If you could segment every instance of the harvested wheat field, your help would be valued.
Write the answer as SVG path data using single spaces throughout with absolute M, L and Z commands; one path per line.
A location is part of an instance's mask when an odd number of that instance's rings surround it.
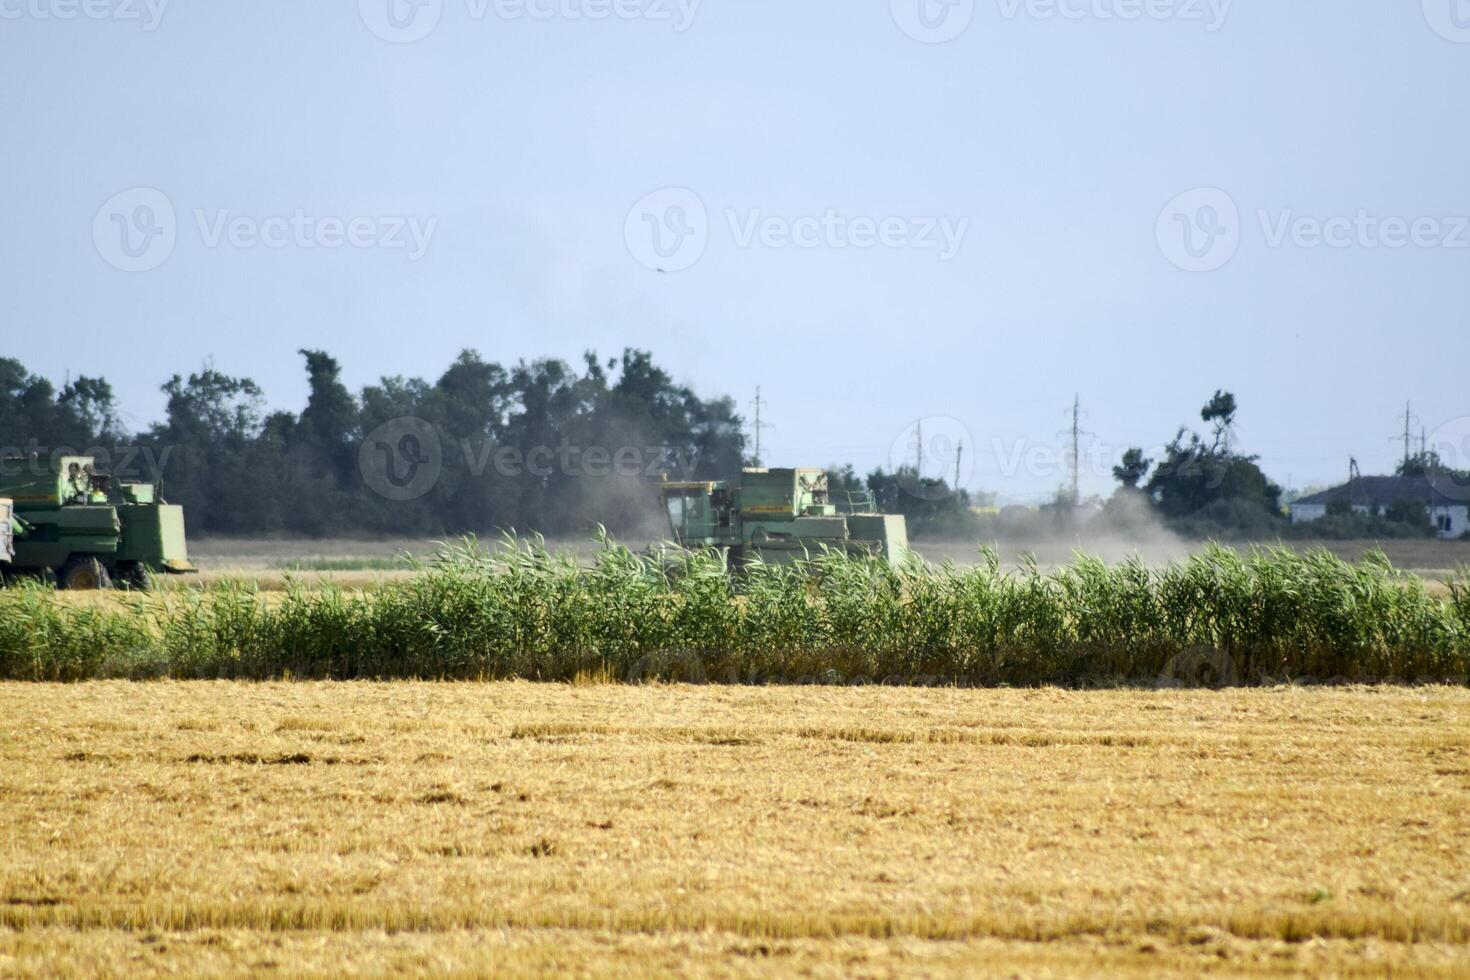
M 589 975 L 810 973 L 823 976 L 990 973 L 1036 976 L 1158 973 L 1464 975 L 1470 962 L 1470 691 L 1456 688 L 1284 688 L 1211 692 L 536 685 L 109 683 L 0 686 L 0 974 L 109 973 L 569 972 Z

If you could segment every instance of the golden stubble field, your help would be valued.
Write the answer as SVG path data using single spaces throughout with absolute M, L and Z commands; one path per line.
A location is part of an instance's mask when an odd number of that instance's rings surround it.
M 78 686 L 0 686 L 0 974 L 113 973 L 563 972 L 590 975 L 809 973 L 815 975 L 1381 974 L 1465 975 L 1470 955 L 1470 690 L 1437 688 L 1125 692 L 391 684 L 96 683 Z

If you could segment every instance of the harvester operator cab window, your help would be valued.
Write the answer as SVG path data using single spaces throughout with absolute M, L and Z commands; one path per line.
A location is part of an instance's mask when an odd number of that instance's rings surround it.
M 84 502 L 87 490 L 87 481 L 84 475 L 84 470 L 80 464 L 73 462 L 67 468 L 66 490 L 69 498 L 72 502 Z
M 687 498 L 682 495 L 667 495 L 665 500 L 672 528 L 678 529 L 685 525 L 687 511 Z

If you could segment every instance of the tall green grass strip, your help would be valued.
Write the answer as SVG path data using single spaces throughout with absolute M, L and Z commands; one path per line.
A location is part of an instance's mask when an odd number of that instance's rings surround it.
M 679 680 L 730 683 L 927 683 L 988 686 L 1424 681 L 1465 683 L 1470 671 L 1470 583 L 1458 579 L 1444 596 L 1431 595 L 1420 578 L 1396 571 L 1380 553 L 1350 565 L 1328 553 L 1263 550 L 1242 554 L 1218 547 L 1158 569 L 1134 560 L 1113 566 L 1083 556 L 1057 571 L 1004 570 L 992 551 L 973 566 L 901 564 L 829 553 L 792 565 L 756 565 L 733 581 L 716 555 L 640 554 L 608 542 L 590 565 L 550 553 L 542 542 L 509 540 L 490 550 L 471 539 L 446 549 L 413 576 L 365 593 L 298 583 L 272 599 L 245 582 L 92 603 L 68 602 L 38 585 L 0 590 L 0 678 L 70 682 L 94 678 L 526 679 L 564 681 L 591 676 L 623 681 Z

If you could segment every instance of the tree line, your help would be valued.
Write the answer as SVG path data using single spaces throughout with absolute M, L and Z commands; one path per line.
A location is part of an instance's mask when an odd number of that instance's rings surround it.
M 254 381 L 206 366 L 196 373 L 173 376 L 161 386 L 167 398 L 165 417 L 142 432 L 125 431 L 108 381 L 84 376 L 58 387 L 14 359 L 0 358 L 0 442 L 7 452 L 48 456 L 62 449 L 97 452 L 119 478 L 161 481 L 164 497 L 186 507 L 191 532 L 208 535 L 445 535 L 513 528 L 555 535 L 583 532 L 598 522 L 623 533 L 638 533 L 657 517 L 650 478 L 717 479 L 738 474 L 746 452 L 742 421 L 729 397 L 703 398 L 656 365 L 648 352 L 630 349 L 607 361 L 589 352 L 578 367 L 554 358 L 503 366 L 467 349 L 435 380 L 389 376 L 354 393 L 342 382 L 340 362 L 322 350 L 301 350 L 310 391 L 301 412 L 267 411 L 263 391 Z
M 0 358 L 0 455 L 50 456 L 62 450 L 99 455 L 104 472 L 160 484 L 167 500 L 185 505 L 193 533 L 231 536 L 452 535 L 514 529 L 556 536 L 582 534 L 599 524 L 624 537 L 667 534 L 650 482 L 660 479 L 733 479 L 749 463 L 743 420 L 729 396 L 704 398 L 672 379 L 645 350 L 629 349 L 609 360 L 589 351 L 579 367 L 554 358 L 503 366 L 467 349 L 435 380 L 389 376 L 354 393 L 342 382 L 340 362 L 322 350 L 301 350 L 309 393 L 302 411 L 268 411 L 259 385 L 206 364 L 198 373 L 171 376 L 160 388 L 168 398 L 164 418 L 138 433 L 125 430 L 109 382 L 85 375 L 57 386 L 14 359 Z M 1268 536 L 1293 533 L 1348 537 L 1432 533 L 1426 508 L 1405 506 L 1380 514 L 1332 513 L 1326 521 L 1293 529 L 1284 516 L 1281 488 L 1235 445 L 1233 426 L 1240 406 L 1229 391 L 1216 391 L 1200 412 L 1205 435 L 1181 426 L 1156 460 L 1134 447 L 1112 469 L 1120 489 L 1102 506 L 1102 520 L 1124 530 L 1144 513 L 1191 537 Z M 972 494 L 904 467 L 859 476 L 849 464 L 827 467 L 834 491 L 867 490 L 885 512 L 906 515 L 911 535 L 969 539 L 1004 536 L 1008 524 L 972 510 Z M 1011 529 L 1023 533 L 1069 529 L 1077 518 L 1077 503 L 1064 489 L 1052 506 Z M 1401 475 L 1444 475 L 1470 486 L 1470 474 L 1455 473 L 1430 451 L 1400 465 Z
M 1205 437 L 1182 426 L 1157 460 L 1145 457 L 1143 449 L 1128 449 L 1112 472 L 1121 488 L 1103 510 L 1117 514 L 1133 511 L 1140 500 L 1175 531 L 1190 537 L 1218 537 L 1383 538 L 1429 536 L 1435 533 L 1427 502 L 1407 499 L 1365 513 L 1356 511 L 1347 499 L 1329 504 L 1327 518 L 1292 526 L 1282 504 L 1283 490 L 1262 472 L 1256 456 L 1241 453 L 1235 449 L 1233 427 L 1239 407 L 1234 394 L 1218 389 L 1199 414 L 1211 429 Z M 1441 477 L 1459 487 L 1470 486 L 1470 473 L 1458 472 L 1444 463 L 1436 453 L 1430 450 L 1409 456 L 1396 467 L 1395 475 Z

